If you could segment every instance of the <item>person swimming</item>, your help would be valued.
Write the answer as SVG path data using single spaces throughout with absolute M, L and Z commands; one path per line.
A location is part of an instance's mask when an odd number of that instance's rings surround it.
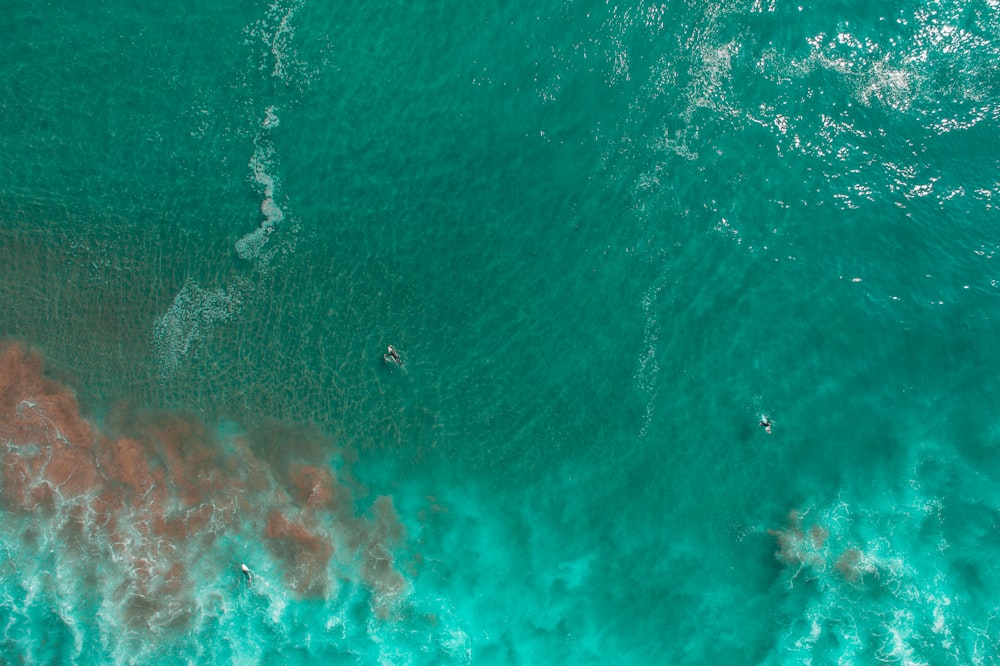
M 241 564 L 241 570 L 247 581 L 248 586 L 252 585 L 253 579 L 252 573 L 246 564 Z
M 765 430 L 767 434 L 772 434 L 772 422 L 767 415 L 762 415 L 759 425 Z
M 401 367 L 403 363 L 397 349 L 392 345 L 388 345 L 387 352 L 383 357 L 386 363 L 393 363 L 396 365 Z

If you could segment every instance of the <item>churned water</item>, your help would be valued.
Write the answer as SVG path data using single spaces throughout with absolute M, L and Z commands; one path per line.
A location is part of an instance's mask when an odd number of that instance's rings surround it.
M 0 53 L 0 567 L 0 660 L 5 663 L 710 664 L 986 664 L 1000 662 L 1000 213 L 1000 6 L 995 0 L 650 2 L 370 2 L 219 0 L 173 3 L 8 0 Z M 382 358 L 391 343 L 402 365 Z

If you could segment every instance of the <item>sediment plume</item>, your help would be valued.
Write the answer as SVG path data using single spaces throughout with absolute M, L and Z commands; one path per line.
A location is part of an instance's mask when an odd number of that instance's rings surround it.
M 835 563 L 835 567 L 848 582 L 857 582 L 861 579 L 862 573 L 861 565 L 863 553 L 856 548 L 849 548 L 842 553 Z
M 331 542 L 312 531 L 300 522 L 293 522 L 282 511 L 274 510 L 268 519 L 264 535 L 272 552 L 283 561 L 290 581 L 299 593 L 305 595 L 321 595 L 325 593 L 328 583 L 325 574 L 333 549 Z
M 793 579 L 805 571 L 813 575 L 823 572 L 831 558 L 831 550 L 828 542 L 830 531 L 816 522 L 807 528 L 804 526 L 803 514 L 794 510 L 789 513 L 785 528 L 768 530 L 769 534 L 774 537 L 778 547 L 775 553 L 776 558 L 781 562 L 796 568 Z M 861 579 L 864 554 L 858 547 L 846 547 L 833 561 L 833 569 L 845 580 L 850 583 L 858 583 Z
M 769 534 L 773 535 L 778 545 L 777 558 L 784 563 L 821 569 L 825 566 L 825 556 L 823 549 L 827 534 L 826 530 L 818 526 L 814 526 L 808 532 L 804 529 L 801 515 L 796 511 L 790 511 L 786 526 L 779 530 L 768 530 Z
M 100 428 L 83 416 L 71 389 L 47 377 L 41 355 L 13 342 L 0 345 L 0 501 L 7 515 L 37 514 L 36 529 L 73 530 L 66 547 L 80 550 L 80 561 L 95 562 L 105 574 L 101 588 L 108 603 L 119 608 L 133 630 L 182 629 L 190 623 L 193 566 L 216 560 L 223 569 L 229 562 L 219 540 L 264 544 L 282 575 L 277 585 L 295 595 L 321 597 L 332 593 L 331 570 L 368 586 L 376 614 L 386 617 L 407 588 L 394 556 L 406 536 L 390 497 L 378 497 L 366 516 L 355 508 L 363 488 L 330 462 L 339 455 L 330 442 L 313 429 L 270 423 L 251 434 L 240 432 L 222 437 L 193 415 L 120 406 L 111 411 Z

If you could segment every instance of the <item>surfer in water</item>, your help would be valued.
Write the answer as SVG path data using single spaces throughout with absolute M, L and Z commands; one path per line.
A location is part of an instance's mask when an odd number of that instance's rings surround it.
M 248 587 L 252 585 L 253 579 L 252 573 L 246 564 L 241 564 L 241 570 L 243 574 L 246 579 Z
M 767 415 L 762 415 L 760 421 L 759 425 L 764 429 L 767 434 L 772 434 L 772 422 Z
M 397 349 L 392 345 L 388 345 L 387 352 L 383 357 L 386 363 L 392 363 L 396 365 L 401 367 L 403 363 Z

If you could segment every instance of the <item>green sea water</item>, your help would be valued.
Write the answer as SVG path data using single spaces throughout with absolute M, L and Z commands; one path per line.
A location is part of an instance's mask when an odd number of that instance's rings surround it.
M 9 0 L 0 55 L 0 329 L 8 353 L 0 364 L 0 663 L 715 664 L 987 664 L 999 661 L 1000 390 L 1000 213 L 1000 7 L 995 0 L 898 2 L 471 2 L 354 3 L 224 0 L 171 4 Z M 97 444 L 71 436 L 61 394 L 72 395 Z M 32 349 L 45 368 L 19 358 L 9 349 Z M 382 358 L 388 344 L 400 350 L 401 367 Z M 51 471 L 71 459 L 77 476 Z

